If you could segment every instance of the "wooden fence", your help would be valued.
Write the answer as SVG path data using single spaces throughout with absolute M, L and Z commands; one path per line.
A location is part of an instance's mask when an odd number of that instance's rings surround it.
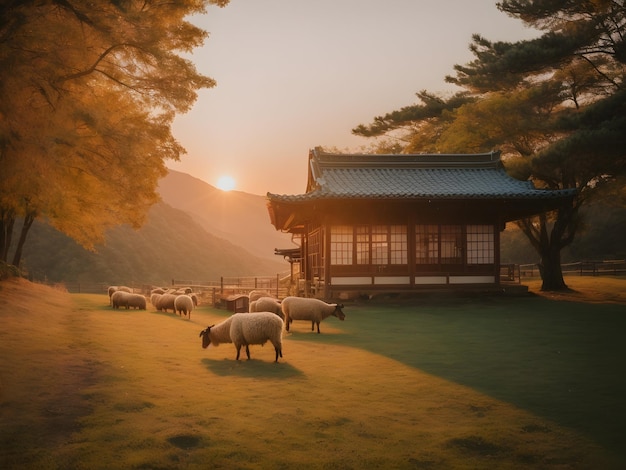
M 231 298 L 241 295 L 246 295 L 253 290 L 260 290 L 265 291 L 272 296 L 276 298 L 283 298 L 290 294 L 290 280 L 289 275 L 279 273 L 275 276 L 228 277 L 221 277 L 219 281 L 206 281 L 182 280 L 172 279 L 172 287 L 178 288 L 189 287 L 195 292 L 200 292 L 203 303 L 209 303 L 215 306 L 224 306 L 226 301 Z
M 563 275 L 593 276 L 608 275 L 616 276 L 626 274 L 626 260 L 604 260 L 600 261 L 582 261 L 571 263 L 561 264 Z M 541 275 L 537 264 L 525 264 L 519 266 L 520 277 L 536 277 Z
M 240 295 L 246 295 L 253 290 L 263 290 L 277 298 L 283 298 L 291 294 L 289 273 L 280 273 L 275 276 L 223 277 L 216 281 L 201 281 L 172 279 L 171 284 L 172 288 L 189 287 L 201 295 L 203 301 L 217 306 L 223 303 L 229 297 Z M 616 276 L 626 275 L 626 260 L 605 260 L 601 261 L 584 261 L 562 264 L 563 275 L 595 276 L 608 275 Z M 500 281 L 504 283 L 521 283 L 523 278 L 540 276 L 540 272 L 537 264 L 508 264 L 500 266 Z M 66 281 L 62 283 L 58 283 L 58 287 L 63 288 L 72 293 L 86 293 L 107 294 L 108 283 Z M 148 295 L 154 286 L 137 282 L 126 284 L 136 292 Z

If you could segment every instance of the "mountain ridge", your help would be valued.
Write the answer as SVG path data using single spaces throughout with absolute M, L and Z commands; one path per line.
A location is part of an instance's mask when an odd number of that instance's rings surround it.
M 289 271 L 289 264 L 274 254 L 274 248 L 292 246 L 288 235 L 275 231 L 269 220 L 264 197 L 240 192 L 226 193 L 191 175 L 171 170 L 160 182 L 159 189 L 162 201 L 152 206 L 142 227 L 136 231 L 126 224 L 107 231 L 104 244 L 97 246 L 95 252 L 89 252 L 68 237 L 41 221 L 34 222 L 24 247 L 22 263 L 30 278 L 52 282 L 72 281 L 123 284 L 136 282 L 167 286 L 174 279 L 216 281 L 223 277 L 266 276 Z
M 274 248 L 294 248 L 298 246 L 291 241 L 291 235 L 279 232 L 271 225 L 267 209 L 265 196 L 255 195 L 235 190 L 223 191 L 192 175 L 169 169 L 168 175 L 159 181 L 158 191 L 164 202 L 191 215 L 207 232 L 212 233 L 246 249 L 256 256 L 271 259 L 275 259 Z

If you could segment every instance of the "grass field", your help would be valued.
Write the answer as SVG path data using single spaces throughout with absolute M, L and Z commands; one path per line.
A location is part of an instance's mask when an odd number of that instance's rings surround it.
M 596 278 L 570 278 L 571 293 L 540 296 L 538 280 L 529 283 L 533 294 L 522 297 L 425 297 L 409 300 L 389 299 L 345 305 L 346 322 L 331 317 L 320 325 L 322 334 L 311 333 L 308 322 L 295 322 L 283 342 L 284 358 L 275 365 L 273 346 L 251 346 L 252 360 L 235 361 L 235 348 L 229 344 L 201 349 L 199 330 L 226 317 L 229 312 L 200 306 L 189 319 L 152 311 L 112 311 L 106 295 L 72 294 L 16 279 L 0 283 L 0 468 L 5 469 L 267 469 L 391 469 L 559 469 L 626 469 L 626 392 L 624 332 L 626 328 L 626 279 Z

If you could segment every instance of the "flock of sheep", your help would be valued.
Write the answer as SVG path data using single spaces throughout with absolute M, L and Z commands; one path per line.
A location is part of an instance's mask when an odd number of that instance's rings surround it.
M 245 346 L 246 356 L 250 359 L 249 345 L 262 345 L 269 341 L 273 344 L 276 353 L 275 362 L 282 356 L 282 343 L 283 327 L 288 331 L 293 320 L 311 321 L 311 330 L 320 333 L 320 323 L 326 318 L 332 315 L 343 321 L 345 317 L 342 304 L 328 303 L 318 299 L 289 296 L 280 301 L 264 291 L 253 290 L 249 295 L 249 311 L 245 313 L 235 313 L 217 325 L 212 325 L 201 331 L 202 347 L 206 348 L 212 344 L 217 347 L 220 343 L 233 343 L 236 349 L 236 360 L 239 360 L 241 347 Z M 176 313 L 190 317 L 193 310 L 198 303 L 197 297 L 190 288 L 178 290 L 157 288 L 151 291 L 150 302 L 159 311 L 171 310 Z M 109 291 L 110 305 L 115 309 L 122 308 L 146 309 L 146 299 L 143 295 L 134 293 L 126 286 L 110 286 Z
M 181 316 L 184 315 L 190 318 L 192 310 L 198 305 L 198 297 L 190 288 L 172 289 L 155 288 L 151 291 L 150 302 L 157 310 L 167 312 L 168 308 Z M 127 309 L 131 308 L 136 309 L 146 310 L 147 302 L 144 295 L 132 292 L 131 288 L 124 286 L 109 286 L 108 291 L 111 306 L 115 309 L 123 307 Z

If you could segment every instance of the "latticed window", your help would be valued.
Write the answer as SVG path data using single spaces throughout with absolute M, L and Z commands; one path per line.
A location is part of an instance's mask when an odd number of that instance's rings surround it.
M 494 261 L 494 227 L 491 225 L 467 225 L 467 264 L 492 264 Z
M 416 264 L 437 264 L 439 261 L 439 225 L 416 225 L 415 230 L 416 260 Z
M 408 250 L 407 227 L 403 225 L 376 225 L 372 226 L 364 225 L 351 226 L 343 225 L 331 226 L 331 265 L 349 265 L 354 264 L 361 265 L 374 264 L 378 265 L 395 264 L 408 264 Z
M 351 265 L 353 262 L 353 227 L 345 225 L 331 226 L 330 256 L 332 265 Z
M 356 234 L 356 264 L 370 264 L 370 239 L 369 226 L 355 226 Z
M 462 264 L 462 249 L 463 245 L 462 240 L 462 226 L 456 225 L 442 225 L 440 228 L 440 260 L 441 264 Z
M 408 264 L 407 257 L 408 256 L 407 249 L 407 227 L 403 225 L 392 225 L 390 228 L 390 256 L 391 264 Z
M 322 229 L 318 226 L 313 228 L 312 228 L 309 234 L 309 250 L 308 260 L 311 271 L 311 275 L 315 277 L 320 277 L 323 272 L 323 259 L 322 236 Z
M 372 264 L 388 264 L 389 257 L 388 248 L 388 231 L 387 226 L 381 225 L 372 226 L 371 242 L 372 252 Z

